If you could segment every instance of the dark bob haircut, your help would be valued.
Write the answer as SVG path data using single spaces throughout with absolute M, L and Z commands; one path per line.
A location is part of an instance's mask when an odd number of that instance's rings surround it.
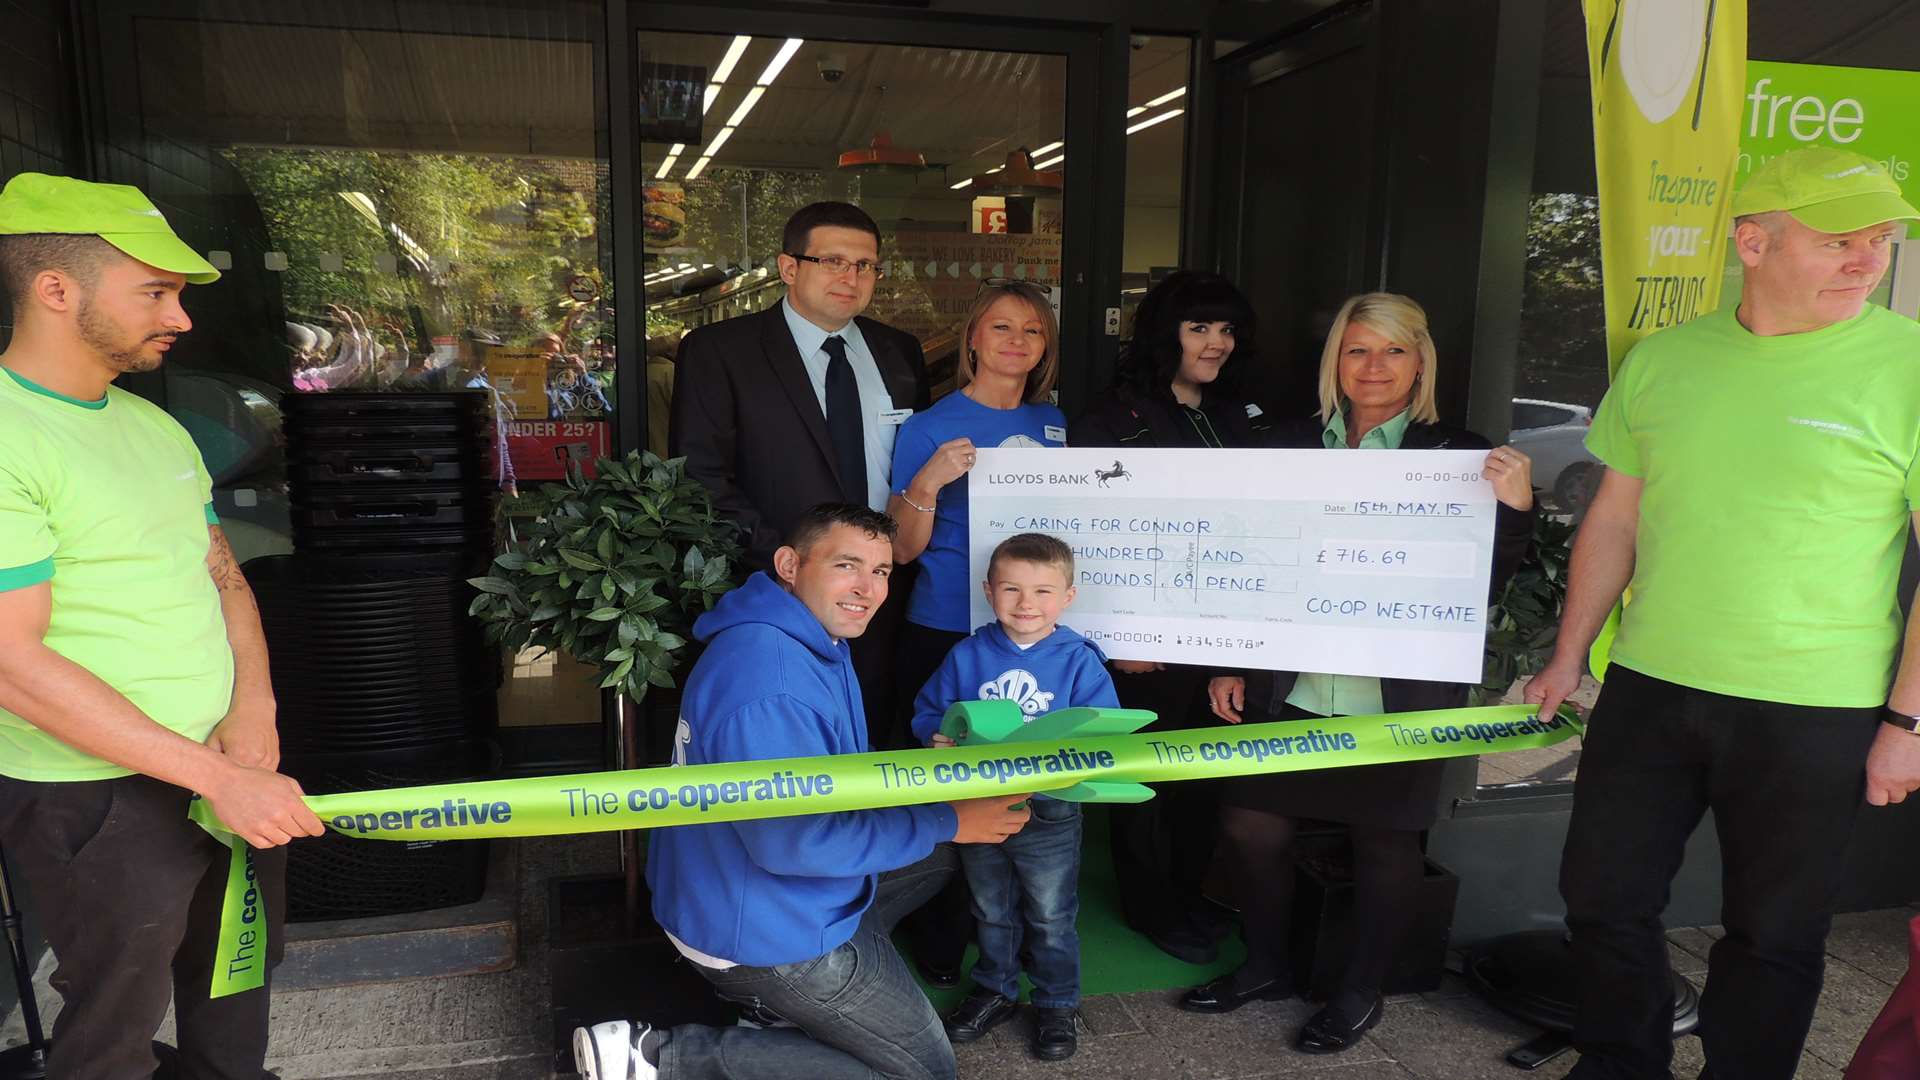
M 1256 318 L 1249 300 L 1228 278 L 1210 271 L 1176 271 L 1151 288 L 1135 311 L 1132 339 L 1120 360 L 1116 381 L 1146 396 L 1165 397 L 1182 360 L 1180 327 L 1188 322 L 1225 322 L 1233 325 L 1235 347 L 1210 389 L 1232 395 L 1239 392 L 1242 374 L 1256 358 Z

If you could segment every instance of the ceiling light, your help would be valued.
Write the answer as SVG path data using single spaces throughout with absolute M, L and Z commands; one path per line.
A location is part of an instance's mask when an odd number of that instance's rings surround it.
M 768 64 L 756 81 L 756 85 L 764 87 L 771 84 L 804 41 L 798 38 L 789 38 Z
M 706 87 L 703 98 L 702 111 L 703 116 L 710 109 L 721 88 L 720 84 L 716 82 L 710 82 Z
M 752 39 L 746 35 L 739 35 L 734 37 L 712 77 L 713 84 L 724 83 L 731 74 Z
M 655 180 L 662 180 L 666 178 L 677 163 L 678 159 L 678 154 L 670 154 L 663 161 L 655 174 Z
M 1064 141 L 1056 141 L 1031 152 L 1031 156 L 1037 158 L 1045 155 L 1064 146 Z
M 1064 154 L 1060 154 L 1048 160 L 1040 162 L 1033 167 L 1037 170 L 1043 170 L 1060 163 L 1064 160 Z
M 732 128 L 740 125 L 764 93 L 766 88 L 760 85 L 756 85 L 749 90 L 744 98 L 726 123 L 726 128 Z
M 1167 103 L 1185 94 L 1187 89 L 1184 85 L 1174 90 L 1161 95 L 1146 102 L 1144 107 L 1150 109 Z
M 968 178 L 957 183 L 950 185 L 950 189 L 957 190 L 963 189 L 973 184 L 973 178 Z
M 707 158 L 714 156 L 730 137 L 735 130 L 733 127 L 724 127 L 714 137 L 702 152 L 702 157 Z
M 1125 115 L 1127 119 L 1129 119 L 1148 110 L 1144 106 L 1134 106 L 1127 111 Z
M 700 157 L 688 171 L 685 176 L 684 180 L 691 181 L 697 179 L 703 171 L 711 159 L 710 155 Z
M 1184 109 L 1175 109 L 1140 122 L 1126 129 L 1126 134 L 1130 135 L 1183 114 Z

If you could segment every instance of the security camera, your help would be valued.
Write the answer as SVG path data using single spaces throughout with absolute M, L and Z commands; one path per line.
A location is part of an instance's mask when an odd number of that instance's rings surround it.
M 1136 51 L 1143 50 L 1149 44 L 1151 39 L 1148 36 L 1135 34 L 1130 36 L 1129 42 L 1131 49 Z
M 843 54 L 831 53 L 823 56 L 818 60 L 817 64 L 820 77 L 825 83 L 832 84 L 839 83 L 845 76 L 848 64 L 847 57 Z

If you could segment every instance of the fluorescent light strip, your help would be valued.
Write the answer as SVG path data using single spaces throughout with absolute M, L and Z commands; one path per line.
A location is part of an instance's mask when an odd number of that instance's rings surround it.
M 1183 114 L 1184 109 L 1175 109 L 1140 122 L 1126 129 L 1126 134 L 1130 135 Z
M 1147 111 L 1146 106 L 1133 106 L 1126 112 L 1125 117 L 1128 119 Z
M 1149 109 L 1165 104 L 1178 98 L 1186 93 L 1188 87 L 1184 85 L 1174 90 L 1161 95 L 1146 102 L 1144 107 Z
M 704 92 L 702 108 L 702 115 L 709 111 L 721 88 L 720 84 L 716 82 L 709 82 Z
M 732 115 L 726 122 L 725 128 L 731 129 L 740 125 L 765 92 L 766 88 L 760 85 L 756 85 L 750 89 Z
M 970 186 L 973 182 L 973 178 L 969 178 L 949 186 L 954 190 L 960 190 Z
M 1037 158 L 1044 156 L 1051 152 L 1059 149 L 1064 146 L 1064 141 L 1056 141 L 1031 152 L 1031 156 Z
M 670 149 L 668 154 L 655 175 L 655 179 L 665 179 L 670 173 L 678 159 L 685 149 L 685 144 L 675 142 Z
M 712 158 L 709 156 L 701 156 L 688 171 L 684 178 L 686 181 L 691 181 L 699 177 Z
M 1064 160 L 1064 153 L 1047 160 L 1039 163 L 1033 167 L 1037 170 L 1043 170 L 1060 163 Z
M 756 81 L 756 85 L 763 87 L 771 84 L 801 45 L 804 44 L 804 39 L 789 38 L 768 64 Z
M 752 39 L 746 35 L 737 35 L 733 39 L 711 79 L 714 84 L 724 83 L 730 76 Z
M 702 158 L 712 158 L 731 136 L 735 129 L 729 126 L 721 129 L 702 152 Z

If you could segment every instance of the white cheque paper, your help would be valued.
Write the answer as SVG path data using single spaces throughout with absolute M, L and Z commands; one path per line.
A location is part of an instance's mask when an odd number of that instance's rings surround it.
M 985 581 L 989 554 L 998 542 L 1018 532 L 1044 532 L 1065 540 L 1075 552 L 1078 596 L 1061 621 L 1095 642 L 1112 658 L 1476 683 L 1481 681 L 1495 507 L 1491 484 L 1480 477 L 1485 451 L 1128 449 L 982 449 L 969 476 L 971 581 Z M 975 589 L 971 616 L 976 627 L 993 619 L 983 595 Z

